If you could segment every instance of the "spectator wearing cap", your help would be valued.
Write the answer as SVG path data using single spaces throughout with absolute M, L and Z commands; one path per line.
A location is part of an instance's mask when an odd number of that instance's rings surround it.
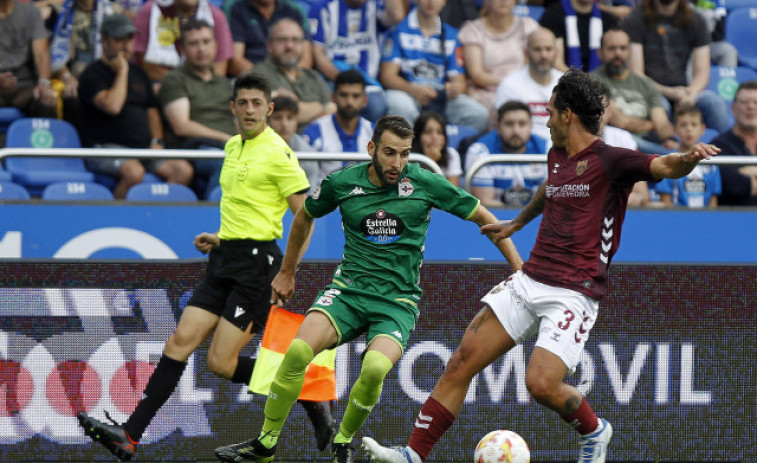
M 101 58 L 88 66 L 81 75 L 79 90 L 82 126 L 81 134 L 84 146 L 113 148 L 120 147 L 163 149 L 163 130 L 155 96 L 149 77 L 143 69 L 129 62 L 134 50 L 135 27 L 129 18 L 121 14 L 115 14 L 104 18 L 101 28 L 101 40 L 103 51 Z M 121 158 L 87 159 L 88 168 L 94 172 L 113 176 L 119 180 L 114 190 L 115 198 L 124 198 L 129 188 L 133 185 L 141 182 L 146 171 L 152 172 L 168 182 L 188 185 L 194 176 L 192 166 L 185 159 L 165 160 L 153 159 L 141 161 L 137 159 Z

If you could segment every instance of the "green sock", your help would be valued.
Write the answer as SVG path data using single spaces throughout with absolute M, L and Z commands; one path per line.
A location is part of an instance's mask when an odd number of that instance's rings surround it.
M 314 356 L 312 348 L 305 342 L 296 338 L 292 342 L 287 350 L 283 360 L 273 380 L 269 394 L 265 404 L 264 412 L 265 418 L 261 433 L 258 439 L 266 448 L 272 448 L 276 443 L 293 404 L 297 399 L 303 387 L 305 372 L 308 365 Z
M 372 349 L 365 354 L 362 364 L 361 372 L 350 393 L 348 404 L 341 423 L 339 433 L 334 439 L 334 443 L 347 443 L 351 442 L 355 434 L 361 427 L 380 397 L 385 376 L 393 366 L 392 361 L 383 354 Z

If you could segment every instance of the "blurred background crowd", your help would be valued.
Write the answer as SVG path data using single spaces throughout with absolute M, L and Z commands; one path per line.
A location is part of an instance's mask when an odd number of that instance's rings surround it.
M 233 78 L 249 70 L 263 74 L 272 82 L 275 109 L 268 123 L 298 152 L 364 152 L 375 121 L 386 113 L 404 116 L 416 128 L 413 149 L 437 162 L 450 182 L 460 185 L 464 174 L 482 158 L 496 154 L 545 154 L 551 145 L 546 107 L 557 79 L 570 67 L 583 69 L 605 84 L 607 105 L 601 137 L 609 144 L 659 154 L 689 150 L 698 140 L 717 144 L 728 155 L 757 155 L 757 0 L 532 0 L 526 3 L 507 0 L 243 0 L 0 0 L 0 135 L 4 146 L 181 149 L 220 150 L 236 131 L 229 107 Z M 103 199 L 139 198 L 136 192 L 150 183 L 187 191 L 186 198 L 218 200 L 221 159 L 161 158 L 158 151 L 153 159 L 107 157 L 58 160 L 7 158 L 0 165 L 0 199 L 19 187 L 28 198 L 60 199 L 54 191 L 97 190 Z M 629 204 L 638 207 L 757 206 L 757 166 L 700 166 L 683 180 L 636 185 Z M 473 174 L 471 191 L 488 207 L 522 207 L 547 176 L 549 165 L 537 164 L 487 164 Z M 340 161 L 301 161 L 312 185 L 346 164 Z

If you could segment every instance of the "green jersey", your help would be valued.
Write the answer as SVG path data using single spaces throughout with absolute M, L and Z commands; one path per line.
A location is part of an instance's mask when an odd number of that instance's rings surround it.
M 479 207 L 479 199 L 450 183 L 442 176 L 421 168 L 416 164 L 407 164 L 397 185 L 380 187 L 371 183 L 368 176 L 369 162 L 335 172 L 326 177 L 307 199 L 304 205 L 305 211 L 310 217 L 321 217 L 339 208 L 341 213 L 345 239 L 343 261 L 334 274 L 334 284 L 338 287 L 385 296 L 403 296 L 409 299 L 403 301 L 416 306 L 422 293 L 419 285 L 420 270 L 431 208 L 436 207 L 464 219 L 470 218 Z

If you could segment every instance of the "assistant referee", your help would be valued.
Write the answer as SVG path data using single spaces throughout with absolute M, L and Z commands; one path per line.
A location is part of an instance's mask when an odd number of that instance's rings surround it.
M 266 122 L 273 110 L 270 83 L 260 74 L 249 73 L 239 76 L 235 82 L 230 106 L 238 125 L 239 134 L 231 138 L 225 145 L 225 157 L 220 178 L 223 195 L 220 203 L 221 225 L 218 233 L 202 233 L 194 238 L 195 247 L 203 253 L 210 253 L 206 276 L 196 287 L 182 314 L 177 328 L 167 341 L 160 359 L 135 410 L 123 425 L 106 424 L 80 411 L 78 418 L 87 435 L 103 445 L 121 460 L 130 460 L 135 454 L 137 445 L 145 429 L 162 405 L 167 401 L 177 385 L 191 355 L 200 344 L 213 335 L 208 355 L 208 367 L 216 374 L 237 383 L 249 384 L 255 360 L 241 355 L 241 351 L 265 325 L 269 311 L 272 292 L 271 283 L 281 264 L 282 254 L 275 240 L 282 237 L 283 228 L 282 219 L 287 207 L 295 214 L 304 203 L 309 184 L 295 154 Z M 335 426 L 328 403 L 302 402 L 314 424 L 319 448 L 323 449 L 330 440 Z

